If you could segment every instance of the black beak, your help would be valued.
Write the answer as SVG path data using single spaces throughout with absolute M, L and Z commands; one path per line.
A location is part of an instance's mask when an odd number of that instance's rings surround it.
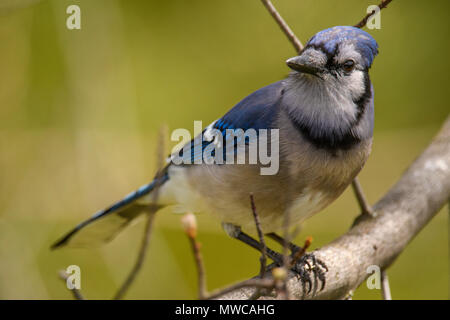
M 303 73 L 311 74 L 312 75 L 316 75 L 316 76 L 323 71 L 322 68 L 317 67 L 308 62 L 303 56 L 297 56 L 287 60 L 286 63 L 290 69 Z

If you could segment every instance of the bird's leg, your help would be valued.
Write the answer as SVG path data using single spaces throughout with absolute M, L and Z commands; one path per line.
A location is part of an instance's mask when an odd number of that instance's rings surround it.
M 242 231 L 240 227 L 234 225 L 229 223 L 223 223 L 223 227 L 227 234 L 233 238 L 237 239 L 252 247 L 260 252 L 261 252 L 262 248 L 262 244 L 247 234 Z M 266 255 L 271 259 L 277 264 L 281 266 L 283 263 L 283 256 L 279 253 L 274 251 L 269 248 L 266 248 Z
M 284 246 L 286 240 L 282 237 L 275 233 L 269 233 L 265 235 L 267 236 L 281 245 Z M 292 254 L 294 254 L 300 250 L 301 250 L 301 248 L 293 243 L 292 242 L 288 242 L 288 247 Z

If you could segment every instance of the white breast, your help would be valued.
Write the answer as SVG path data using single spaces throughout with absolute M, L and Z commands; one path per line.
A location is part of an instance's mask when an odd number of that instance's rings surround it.
M 325 207 L 328 202 L 326 199 L 327 195 L 319 191 L 314 191 L 308 188 L 306 188 L 302 194 L 292 203 L 288 210 L 290 221 L 292 224 L 296 223 L 300 223 L 313 215 Z

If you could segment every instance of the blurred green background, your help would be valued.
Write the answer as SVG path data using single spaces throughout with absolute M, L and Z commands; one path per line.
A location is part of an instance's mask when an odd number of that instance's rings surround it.
M 0 0 L 0 299 L 70 299 L 71 295 L 57 276 L 57 271 L 73 264 L 81 266 L 83 291 L 88 298 L 110 298 L 123 280 L 134 262 L 143 228 L 142 221 L 130 227 L 111 243 L 95 249 L 67 249 L 51 252 L 48 246 L 75 224 L 150 180 L 154 174 L 156 138 L 159 127 L 164 123 L 171 129 L 182 127 L 193 130 L 193 120 L 202 120 L 205 125 L 219 117 L 247 94 L 287 75 L 286 59 L 294 55 L 293 49 L 258 0 L 186 1 L 119 1 L 113 0 L 65 1 Z M 360 178 L 369 199 L 374 202 L 381 197 L 425 147 L 449 113 L 448 93 L 450 1 L 396 1 L 381 13 L 382 30 L 368 30 L 379 43 L 380 52 L 370 73 L 376 92 L 376 122 L 373 152 Z M 196 297 L 196 274 L 188 242 L 181 228 L 179 215 L 164 212 L 157 216 L 149 255 L 143 271 L 126 297 L 132 299 L 179 299 Z M 448 211 L 444 207 L 425 229 L 417 236 L 389 270 L 393 299 L 448 299 Z M 209 290 L 255 275 L 259 269 L 258 253 L 225 236 L 217 220 L 201 214 L 198 219 Z M 280 12 L 303 42 L 318 31 L 331 26 L 354 24 L 365 14 L 367 6 L 380 1 L 274 0 Z M 347 230 L 359 210 L 350 189 L 322 213 L 307 221 L 297 241 L 301 244 L 308 235 L 314 236 L 313 249 L 326 244 Z M 66 29 L 66 7 L 72 4 L 81 6 L 82 30 Z M 364 283 L 356 293 L 354 299 L 380 299 L 380 290 L 368 290 Z

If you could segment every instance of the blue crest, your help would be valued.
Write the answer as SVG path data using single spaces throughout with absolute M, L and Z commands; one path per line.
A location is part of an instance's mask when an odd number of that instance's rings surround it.
M 353 43 L 364 59 L 367 68 L 369 68 L 378 52 L 378 45 L 374 38 L 368 33 L 358 28 L 350 26 L 336 26 L 319 32 L 309 40 L 306 46 L 313 46 L 320 47 L 325 50 L 327 54 L 332 55 L 336 54 L 336 50 L 341 43 Z

